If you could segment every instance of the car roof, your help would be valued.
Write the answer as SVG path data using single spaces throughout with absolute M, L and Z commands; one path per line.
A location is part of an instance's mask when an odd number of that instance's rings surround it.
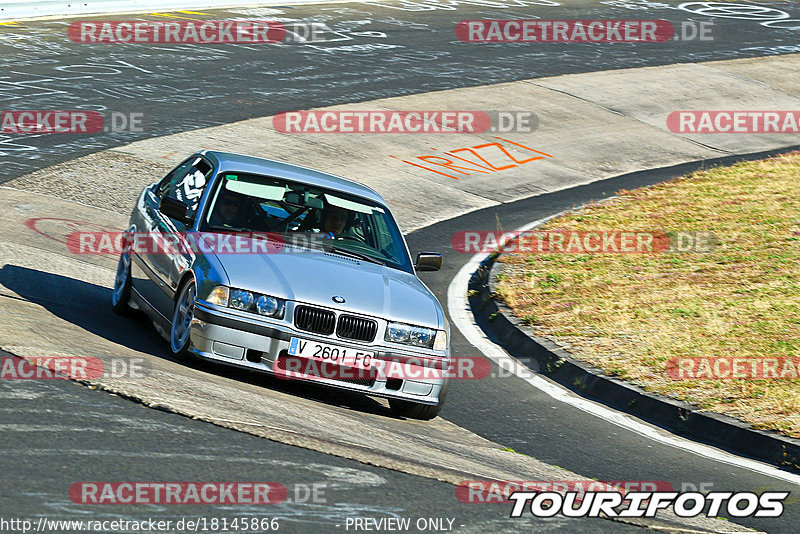
M 301 166 L 268 159 L 234 153 L 204 150 L 198 153 L 214 160 L 221 172 L 236 172 L 257 174 L 301 182 L 311 185 L 338 191 L 354 195 L 374 201 L 385 206 L 386 202 L 376 191 L 360 183 L 337 176 Z

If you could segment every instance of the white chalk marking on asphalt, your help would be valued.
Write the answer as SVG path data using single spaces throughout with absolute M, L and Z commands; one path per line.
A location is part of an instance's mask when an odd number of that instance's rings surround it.
M 24 424 L 4 423 L 0 425 L 0 430 L 4 432 L 88 432 L 90 431 L 104 433 L 104 429 L 96 427 L 79 427 L 63 425 L 58 425 L 44 424 L 40 425 L 30 424 Z
M 4 391 L 0 393 L 0 399 L 27 400 L 31 400 L 36 399 L 42 397 L 45 393 L 39 393 L 20 391 Z M 9 408 L 8 411 L 13 411 L 18 412 L 20 408 Z M 5 411 L 7 409 L 3 408 L 1 411 Z
M 455 325 L 469 342 L 500 367 L 510 372 L 558 401 L 610 422 L 618 426 L 655 441 L 720 462 L 732 465 L 795 484 L 800 486 L 800 476 L 783 471 L 771 465 L 742 457 L 670 434 L 648 425 L 626 414 L 576 395 L 562 386 L 537 374 L 510 356 L 499 346 L 491 341 L 474 321 L 470 312 L 467 298 L 468 284 L 472 275 L 489 255 L 480 253 L 473 256 L 467 264 L 462 267 L 448 286 L 447 303 L 450 315 Z M 521 232 L 536 227 L 561 213 L 532 222 L 516 230 Z

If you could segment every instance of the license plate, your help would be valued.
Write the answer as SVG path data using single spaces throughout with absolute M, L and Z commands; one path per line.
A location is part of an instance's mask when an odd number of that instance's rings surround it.
M 367 370 L 371 368 L 374 352 L 363 351 L 351 348 L 348 348 L 292 337 L 288 351 L 290 355 L 316 360 L 322 362 L 330 362 L 336 364 Z

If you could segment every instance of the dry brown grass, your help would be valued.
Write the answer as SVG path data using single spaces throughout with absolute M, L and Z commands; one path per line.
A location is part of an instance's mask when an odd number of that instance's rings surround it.
M 800 151 L 783 156 L 700 172 L 656 186 L 618 193 L 619 197 L 549 221 L 541 230 L 645 230 L 712 231 L 721 241 L 711 253 L 675 254 L 502 254 L 505 269 L 497 290 L 518 316 L 533 326 L 537 333 L 568 347 L 575 356 L 601 368 L 607 373 L 639 384 L 647 389 L 696 404 L 701 408 L 734 416 L 758 428 L 776 430 L 800 438 L 800 380 L 671 380 L 665 372 L 666 361 L 674 357 L 798 357 L 800 336 Z

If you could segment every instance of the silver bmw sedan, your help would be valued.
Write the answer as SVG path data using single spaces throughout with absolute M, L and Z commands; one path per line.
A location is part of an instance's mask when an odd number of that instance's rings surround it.
M 294 165 L 230 153 L 203 151 L 191 156 L 160 180 L 142 190 L 130 220 L 112 294 L 112 308 L 121 315 L 138 308 L 148 314 L 176 357 L 194 356 L 230 365 L 387 398 L 394 413 L 416 419 L 434 419 L 444 403 L 450 366 L 449 327 L 439 302 L 415 273 L 441 268 L 442 254 L 420 252 L 413 262 L 404 239 L 384 199 L 372 189 L 353 181 Z

